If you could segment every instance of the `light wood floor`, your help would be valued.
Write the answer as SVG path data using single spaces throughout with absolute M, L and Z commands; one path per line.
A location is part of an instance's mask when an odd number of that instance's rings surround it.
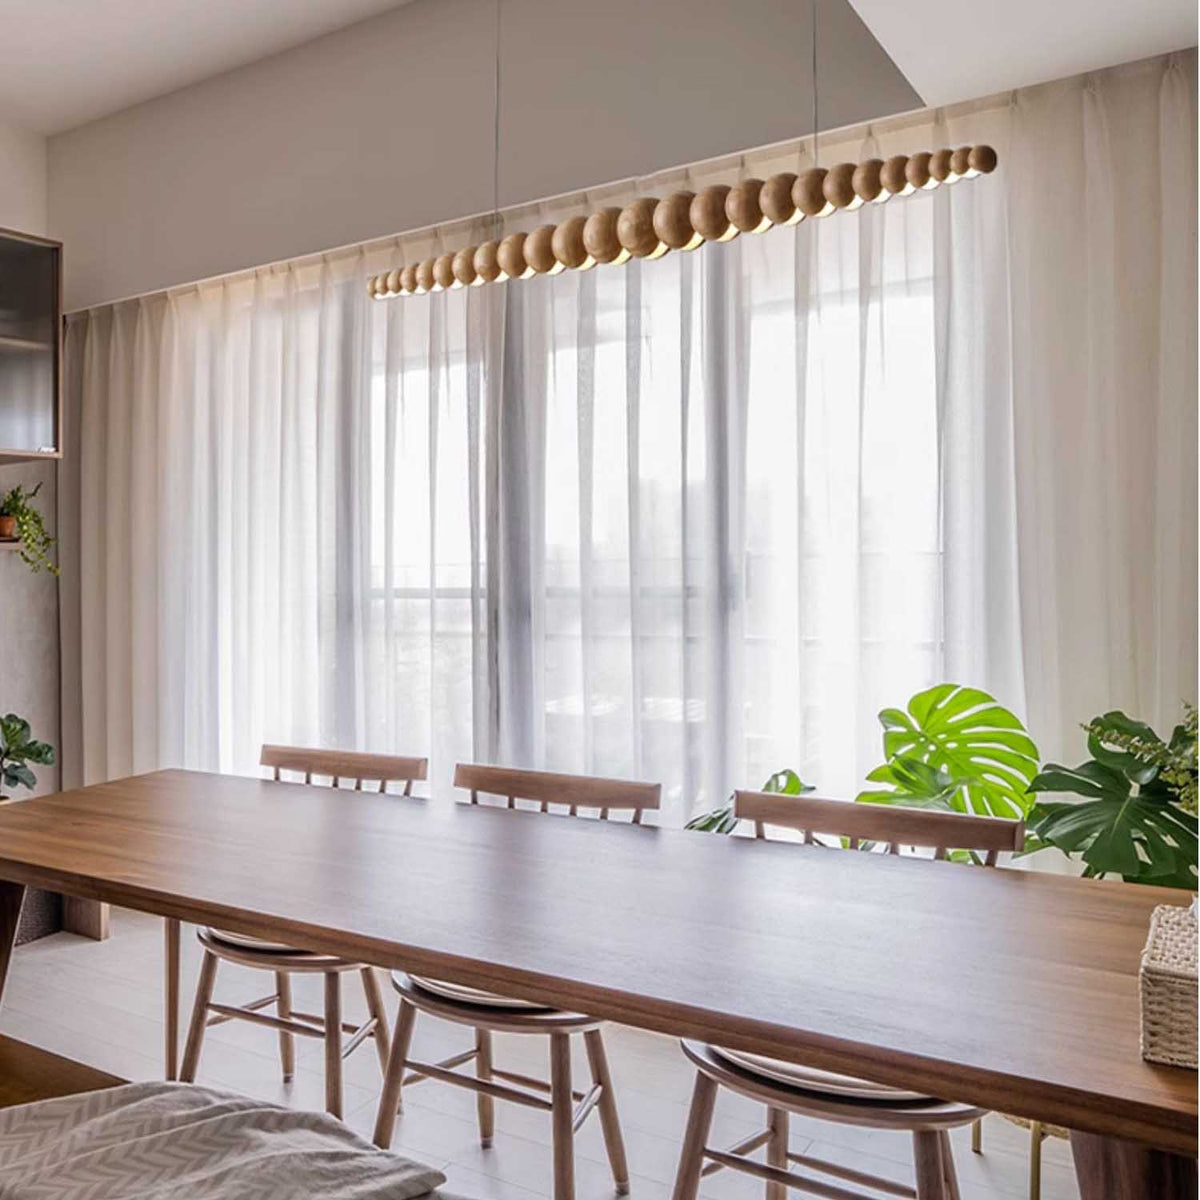
M 117 910 L 110 940 L 98 944 L 63 933 L 17 949 L 0 1010 L 0 1031 L 134 1080 L 162 1078 L 162 933 L 159 919 Z M 405 1091 L 405 1108 L 397 1123 L 394 1148 L 445 1170 L 452 1190 L 482 1200 L 532 1200 L 549 1195 L 552 1178 L 548 1121 L 541 1113 L 511 1105 L 498 1104 L 495 1147 L 480 1149 L 474 1119 L 475 1097 L 463 1090 L 427 1081 Z M 672 1039 L 614 1025 L 606 1033 L 630 1162 L 633 1200 L 669 1200 L 693 1076 Z M 267 1029 L 235 1021 L 208 1031 L 198 1081 L 294 1106 L 319 1109 L 323 1105 L 322 1046 L 317 1040 L 298 1039 L 297 1078 L 286 1088 L 280 1080 L 276 1035 Z M 983 1155 L 972 1155 L 966 1129 L 955 1135 L 956 1161 L 965 1200 L 1011 1200 L 1027 1195 L 1027 1133 L 996 1116 L 985 1122 Z M 911 1164 L 906 1137 L 793 1118 L 792 1149 L 911 1182 Z M 346 1122 L 369 1138 L 381 1080 L 376 1054 L 368 1044 L 346 1062 Z M 609 1200 L 614 1196 L 597 1121 L 590 1119 L 577 1140 L 578 1200 Z M 761 1127 L 761 1108 L 741 1098 L 721 1093 L 712 1140 L 728 1145 Z M 1052 1139 L 1044 1145 L 1043 1200 L 1074 1200 L 1078 1195 L 1066 1143 Z M 444 1057 L 466 1046 L 464 1031 L 423 1016 L 418 1020 L 414 1049 L 421 1058 Z M 497 1035 L 496 1062 L 524 1071 L 546 1072 L 546 1040 Z M 246 1001 L 272 989 L 267 976 L 222 963 L 216 997 Z M 711 1200 L 761 1200 L 763 1184 L 725 1170 L 705 1179 L 701 1194 Z M 200 959 L 193 929 L 184 927 L 184 1025 Z M 296 1006 L 320 1011 L 320 979 L 297 977 Z M 344 981 L 344 1003 L 351 1018 L 363 1013 L 362 992 L 355 978 Z M 586 1069 L 580 1046 L 575 1066 L 582 1079 Z

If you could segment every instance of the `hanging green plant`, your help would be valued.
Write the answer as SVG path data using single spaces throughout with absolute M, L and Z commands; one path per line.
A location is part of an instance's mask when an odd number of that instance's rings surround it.
M 885 762 L 867 775 L 868 781 L 888 785 L 884 789 L 865 790 L 856 797 L 858 802 L 893 804 L 1012 818 L 1024 817 L 1034 802 L 1028 788 L 1038 769 L 1038 750 L 1019 719 L 983 690 L 946 682 L 912 696 L 905 710 L 890 708 L 880 711 Z
M 31 491 L 27 491 L 19 484 L 0 497 L 0 536 L 14 538 L 19 542 L 18 553 L 35 573 L 45 569 L 57 577 L 59 569 L 49 557 L 49 552 L 57 540 L 46 530 L 41 512 L 31 503 L 42 487 L 40 481 Z

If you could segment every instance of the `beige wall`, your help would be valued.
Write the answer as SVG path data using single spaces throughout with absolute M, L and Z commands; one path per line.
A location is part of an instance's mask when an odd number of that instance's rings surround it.
M 492 204 L 493 6 L 490 0 L 417 0 L 409 5 L 292 50 L 50 139 L 50 226 L 65 243 L 69 309 L 483 211 Z M 811 125 L 809 5 L 795 0 L 750 0 L 723 5 L 677 0 L 504 0 L 501 204 L 533 199 L 803 134 Z M 822 125 L 826 129 L 918 106 L 919 99 L 844 0 L 818 0 Z
M 0 555 L 0 610 L 4 615 L 4 634 L 0 638 L 0 713 L 16 712 L 30 719 L 36 736 L 60 746 L 59 698 L 58 590 L 54 577 L 44 573 L 34 575 L 13 550 L 1 550 Z M 5 124 L 0 113 L 0 227 L 44 235 L 46 228 L 46 150 L 44 138 Z M 0 492 L 19 484 L 28 488 L 43 483 L 39 498 L 49 529 L 55 529 L 55 466 L 50 463 L 0 463 Z M 56 790 L 58 785 L 57 769 L 38 768 L 39 794 Z

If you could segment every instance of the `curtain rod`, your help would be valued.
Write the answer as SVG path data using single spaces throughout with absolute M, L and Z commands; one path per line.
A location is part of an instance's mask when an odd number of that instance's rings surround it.
M 634 189 L 647 181 L 689 172 L 703 174 L 740 169 L 746 158 L 768 158 L 810 151 L 816 136 L 834 144 L 877 134 L 891 134 L 931 121 L 935 124 L 1010 107 L 1018 98 L 1053 86 L 1084 81 L 1099 74 L 1175 63 L 1182 52 L 1176 51 L 1129 63 L 1018 89 L 1013 89 L 950 105 L 921 107 L 895 114 L 710 157 L 612 181 L 508 205 L 499 210 L 499 215 L 517 214 L 546 205 L 584 201 L 590 195 Z M 65 312 L 64 320 L 144 299 L 185 295 L 213 284 L 240 281 L 287 269 L 301 268 L 399 246 L 402 241 L 464 228 L 492 219 L 497 213 L 490 209 L 390 234 L 290 257 L 125 296 Z

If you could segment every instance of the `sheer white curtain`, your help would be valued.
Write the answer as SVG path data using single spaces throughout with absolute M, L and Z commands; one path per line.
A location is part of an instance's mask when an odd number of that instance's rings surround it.
M 1022 714 L 1047 754 L 1074 753 L 1074 723 L 1118 703 L 1156 720 L 1195 693 L 1195 56 L 1185 55 L 1021 93 L 1012 102 L 821 149 L 824 161 L 981 140 L 997 145 L 1003 165 L 994 177 L 649 263 L 375 304 L 364 295 L 364 277 L 399 260 L 375 248 L 77 315 L 68 329 L 70 409 L 78 423 L 79 529 L 63 528 L 78 550 L 78 595 L 64 606 L 64 634 L 79 615 L 79 655 L 63 657 L 68 777 L 97 779 L 168 764 L 251 771 L 263 739 L 430 754 L 436 790 L 446 789 L 455 759 L 478 758 L 663 781 L 670 821 L 788 765 L 832 795 L 852 795 L 880 755 L 876 711 L 946 677 L 984 687 Z M 747 159 L 747 174 L 808 165 L 792 151 Z

